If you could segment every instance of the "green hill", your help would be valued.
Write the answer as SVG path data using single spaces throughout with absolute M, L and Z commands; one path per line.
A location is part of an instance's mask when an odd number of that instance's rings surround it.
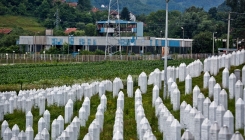
M 24 29 L 25 30 L 33 32 L 41 32 L 45 30 L 45 26 L 44 28 L 40 23 L 38 23 L 36 19 L 32 17 L 16 16 L 11 16 L 8 15 L 4 16 L 0 16 L 0 28 L 9 28 L 20 27 Z

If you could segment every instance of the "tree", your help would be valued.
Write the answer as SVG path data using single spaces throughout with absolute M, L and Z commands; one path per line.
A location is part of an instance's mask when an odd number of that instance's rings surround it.
M 78 0 L 78 2 L 77 7 L 82 11 L 90 11 L 92 7 L 90 1 L 91 0 Z
M 85 34 L 88 36 L 94 36 L 95 34 L 95 29 L 96 29 L 95 25 L 94 25 L 91 23 L 90 23 L 86 25 L 85 30 Z
M 211 17 L 212 18 L 216 19 L 217 9 L 216 7 L 213 7 L 209 9 L 208 13 Z
M 123 8 L 121 12 L 120 19 L 129 21 L 130 20 L 129 13 L 130 13 L 127 7 L 123 7 Z
M 232 12 L 236 12 L 243 13 L 245 12 L 245 0 L 226 0 L 226 4 L 231 7 Z
M 43 19 L 47 18 L 47 16 L 50 10 L 50 6 L 47 0 L 43 0 L 42 4 L 39 6 L 38 7 L 35 12 L 38 16 L 39 18 Z
M 211 53 L 212 51 L 212 33 L 210 32 L 204 31 L 206 32 L 202 32 L 194 36 L 193 47 L 193 53 Z

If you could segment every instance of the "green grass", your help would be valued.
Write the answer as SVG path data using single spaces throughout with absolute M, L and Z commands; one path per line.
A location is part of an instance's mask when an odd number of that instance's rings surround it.
M 32 17 L 18 16 L 4 15 L 6 16 L 0 16 L 0 28 L 8 28 L 21 27 L 25 30 L 28 30 L 34 32 L 42 32 L 46 29 L 42 25 L 38 23 L 36 19 Z
M 102 79 L 112 79 L 113 75 L 114 77 L 123 77 L 124 89 L 122 90 L 124 94 L 125 101 L 124 102 L 124 133 L 124 139 L 131 140 L 137 140 L 136 123 L 135 118 L 134 101 L 134 97 L 132 98 L 127 97 L 126 86 L 126 82 L 125 80 L 128 75 L 129 74 L 133 75 L 134 85 L 134 93 L 138 87 L 137 84 L 137 78 L 139 74 L 144 71 L 148 74 L 156 68 L 163 69 L 163 62 L 153 61 L 141 62 L 129 62 L 127 68 L 122 68 L 127 65 L 127 62 L 112 62 L 96 63 L 74 64 L 63 64 L 60 66 L 64 66 L 66 70 L 70 67 L 72 69 L 79 67 L 80 68 L 83 66 L 87 68 L 91 68 L 94 67 L 94 69 L 98 68 L 101 73 L 100 77 L 95 73 L 87 73 L 88 76 L 89 74 L 92 81 L 94 75 L 98 76 L 97 78 Z M 115 116 L 117 105 L 117 97 L 113 99 L 112 92 L 106 92 L 107 102 L 107 109 L 104 114 L 104 121 L 103 132 L 100 133 L 100 139 L 105 140 L 112 139 L 114 120 L 115 122 Z M 143 103 L 143 107 L 145 111 L 145 115 L 149 122 L 153 132 L 157 139 L 163 139 L 162 134 L 158 129 L 158 121 L 155 115 L 155 108 L 152 107 L 152 93 L 153 85 L 149 85 L 147 89 L 147 93 L 142 95 Z M 89 124 L 95 119 L 95 115 L 100 101 L 98 94 L 91 97 L 91 112 L 85 127 L 80 127 L 80 134 L 79 139 L 81 139 L 85 136 L 88 131 Z M 18 124 L 21 130 L 25 130 L 25 114 L 20 111 L 15 111 L 14 114 L 5 115 L 5 120 L 7 120 L 11 129 L 14 124 Z M 192 94 L 184 95 L 185 87 L 185 82 L 178 82 L 177 78 L 177 84 L 181 94 L 181 102 L 186 100 L 187 104 L 192 105 Z M 51 106 L 45 108 L 50 111 L 51 115 L 51 122 L 59 116 L 57 115 L 62 115 L 64 118 L 64 107 Z M 205 97 L 208 97 L 208 89 L 203 88 L 203 72 L 200 77 L 192 78 L 192 89 L 197 84 Z M 180 111 L 174 111 L 171 102 L 170 104 L 170 99 L 163 100 L 165 105 L 175 118 L 179 120 L 180 116 Z M 32 109 L 32 111 L 34 118 L 33 126 L 35 134 L 37 133 L 37 125 L 40 118 L 38 109 Z M 74 111 L 73 117 L 78 115 L 79 110 L 82 105 L 83 101 L 74 102 Z M 41 65 L 28 65 L 23 67 L 26 68 L 31 67 L 37 68 L 41 67 L 45 67 L 49 70 L 57 67 L 54 65 L 49 65 L 45 66 Z M 235 116 L 235 104 L 234 100 L 228 100 L 228 108 Z M 223 69 L 222 68 L 216 77 L 215 75 L 216 82 L 222 86 L 222 73 Z M 234 72 L 235 69 L 242 69 L 244 64 L 237 67 L 231 67 L 230 72 Z M 178 65 L 181 63 L 172 61 L 168 65 Z M 31 85 L 32 88 L 36 87 L 35 82 L 34 81 Z M 159 96 L 162 97 L 163 93 L 163 89 L 161 89 Z M 109 69 L 110 69 L 108 75 L 102 75 Z M 242 135 L 243 135 L 243 130 L 239 130 Z M 118 72 L 119 69 L 122 74 L 121 76 Z M 118 68 L 114 69 L 113 66 L 118 66 Z M 147 65 L 147 67 L 142 67 L 142 65 Z M 84 71 L 84 69 L 80 69 L 80 71 Z M 192 61 L 186 61 L 187 63 Z M 68 124 L 64 125 L 67 126 Z

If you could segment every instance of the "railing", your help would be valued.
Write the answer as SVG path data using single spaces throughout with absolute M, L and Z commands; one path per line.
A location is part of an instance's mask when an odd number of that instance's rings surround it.
M 5 64 L 24 63 L 41 63 L 48 62 L 46 63 L 59 62 L 89 62 L 104 61 L 106 56 L 102 55 L 81 55 L 53 54 L 10 54 L 0 53 L 0 64 Z M 118 61 L 122 60 L 127 61 L 148 60 L 161 60 L 161 54 L 143 55 L 135 54 L 137 55 L 114 55 L 108 56 L 107 55 L 106 60 L 112 61 Z M 206 58 L 210 56 L 210 54 L 192 54 L 192 58 L 190 54 L 176 54 L 171 56 L 174 59 L 199 59 Z

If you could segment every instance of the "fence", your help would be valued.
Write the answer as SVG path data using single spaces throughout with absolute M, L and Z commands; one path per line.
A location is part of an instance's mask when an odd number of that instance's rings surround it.
M 86 55 L 58 54 L 13 54 L 15 53 L 9 54 L 1 53 L 0 56 L 0 64 L 5 64 L 24 63 L 31 63 L 56 62 L 91 62 L 104 61 L 106 56 L 102 55 Z M 124 60 L 128 61 L 147 60 L 159 60 L 162 58 L 160 54 L 145 55 L 141 55 L 135 54 L 137 55 L 111 55 L 106 57 L 106 60 L 115 61 Z M 174 59 L 191 59 L 189 58 L 197 59 L 201 59 L 206 58 L 211 55 L 207 54 L 192 54 L 192 58 L 190 54 L 175 54 L 171 56 Z

